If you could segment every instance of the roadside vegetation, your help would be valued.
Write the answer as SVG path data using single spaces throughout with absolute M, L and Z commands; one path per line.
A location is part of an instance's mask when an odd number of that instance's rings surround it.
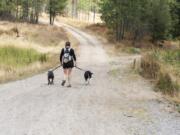
M 156 90 L 161 92 L 166 95 L 170 95 L 172 100 L 178 103 L 180 103 L 180 50 L 155 50 L 151 52 L 147 54 L 146 54 L 142 57 L 141 64 L 141 72 L 140 70 L 141 75 L 147 78 L 152 80 L 155 84 L 156 88 Z
M 5 47 L 1 47 L 0 50 L 0 60 L 2 65 L 8 68 L 11 67 L 19 68 L 20 67 L 28 66 L 28 65 L 38 61 L 42 63 L 47 62 L 47 55 L 45 54 L 38 53 L 36 50 L 32 49 L 19 48 L 11 46 L 7 46 Z
M 61 28 L 53 26 L 22 23 L 14 23 L 2 21 L 0 23 L 0 83 L 5 83 L 3 82 L 19 79 L 36 74 L 37 73 L 44 71 L 55 66 L 60 63 L 59 62 L 59 56 L 60 48 L 62 48 L 63 47 L 65 42 L 69 40 L 73 42 L 76 48 L 77 43 L 75 39 L 69 34 L 67 33 Z M 18 30 L 18 34 L 17 36 L 17 32 Z
M 180 4 L 179 0 L 153 0 L 149 1 L 145 0 L 131 0 L 127 1 L 121 0 L 116 1 L 102 0 L 100 6 L 100 11 L 102 14 L 102 19 L 105 23 L 106 25 L 111 31 L 116 41 L 120 41 L 128 38 L 129 39 L 133 41 L 134 45 L 139 41 L 147 36 L 149 36 L 151 41 L 155 42 L 159 40 L 163 40 L 171 38 L 178 38 L 180 34 L 179 32 L 179 28 L 180 20 L 179 22 L 180 10 Z

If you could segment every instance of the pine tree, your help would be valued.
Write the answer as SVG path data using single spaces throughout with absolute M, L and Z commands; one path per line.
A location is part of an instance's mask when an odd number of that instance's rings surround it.
M 170 5 L 170 11 L 172 19 L 172 24 L 171 33 L 174 39 L 175 38 L 180 38 L 180 0 L 175 0 L 171 2 Z
M 101 4 L 100 4 L 102 16 L 102 19 L 110 29 L 112 29 L 117 41 L 124 40 L 122 39 L 126 38 L 126 33 L 129 33 L 131 39 L 135 41 L 140 40 L 142 39 L 144 35 L 149 34 L 151 35 L 153 40 L 161 40 L 167 38 L 171 27 L 171 20 L 170 13 L 169 4 L 168 0 L 153 0 L 149 1 L 145 0 L 111 0 L 113 1 L 107 0 L 101 0 Z
M 66 4 L 67 0 L 49 0 L 47 5 L 47 9 L 50 17 L 49 16 L 50 20 L 50 24 L 53 25 L 54 23 L 55 17 L 59 14 L 63 14 L 63 12 L 65 8 L 67 3 Z

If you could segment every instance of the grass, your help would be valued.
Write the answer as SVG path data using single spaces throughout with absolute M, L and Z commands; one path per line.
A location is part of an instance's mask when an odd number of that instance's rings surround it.
M 46 68 L 51 66 L 50 63 L 53 65 L 55 65 L 49 61 L 50 57 L 49 58 L 48 54 L 41 53 L 33 49 L 29 48 L 20 48 L 12 46 L 6 46 L 4 47 L 0 47 L 0 83 L 3 83 L 9 81 L 18 79 L 23 78 L 27 76 L 32 75 L 41 71 L 45 69 Z
M 178 83 L 173 81 L 168 73 L 160 73 L 159 78 L 158 78 L 156 86 L 158 89 L 159 90 L 164 94 L 167 94 L 172 96 L 176 96 L 178 94 L 179 90 L 180 87 L 179 87 Z
M 39 53 L 35 50 L 34 49 L 18 48 L 11 46 L 7 46 L 5 47 L 1 47 L 0 50 L 0 65 L 4 65 L 9 66 L 18 67 L 16 68 L 26 66 L 33 63 L 33 62 L 37 62 L 38 61 L 44 63 L 42 62 L 47 62 L 47 54 L 43 54 Z
M 156 85 L 157 91 L 161 91 L 164 94 L 169 95 L 173 97 L 177 97 L 176 101 L 180 101 L 180 96 L 179 98 L 180 92 L 180 78 L 179 74 L 180 70 L 180 50 L 161 50 L 157 49 L 159 50 L 155 50 L 148 54 L 144 55 L 141 61 L 141 73 L 144 77 L 149 78 L 154 80 Z
M 170 64 L 174 64 L 172 65 L 177 64 L 179 65 L 180 63 L 180 50 L 161 50 L 157 49 L 159 50 L 155 50 L 153 53 L 154 56 L 160 60 L 166 62 Z
M 141 49 L 140 48 L 130 47 L 122 47 L 121 50 L 121 52 L 124 52 L 130 54 L 140 54 L 141 53 Z
M 0 21 L 0 83 L 4 83 L 9 81 L 13 81 L 18 79 L 22 79 L 42 72 L 42 71 L 46 71 L 51 68 L 59 64 L 59 56 L 60 50 L 64 45 L 66 41 L 71 41 L 74 48 L 77 48 L 78 43 L 76 39 L 73 38 L 70 34 L 63 30 L 63 28 L 59 27 L 39 24 L 35 25 L 36 24 L 20 23 L 13 23 L 5 21 Z M 17 37 L 17 30 L 19 35 Z
M 120 69 L 113 69 L 109 71 L 108 74 L 112 76 L 117 78 L 121 72 Z
M 167 67 L 168 67 L 168 68 L 172 74 L 173 73 L 176 77 L 177 75 L 180 79 L 180 49 L 176 50 L 157 50 L 153 51 L 153 54 L 152 54 L 154 58 L 156 58 L 159 62 Z
M 31 32 L 29 32 L 28 28 L 27 30 L 26 28 L 24 32 L 23 32 L 25 36 L 28 32 L 27 38 L 29 41 L 33 41 L 43 46 L 54 46 L 52 47 L 62 45 L 65 43 L 62 41 L 67 41 L 68 39 L 67 33 L 64 30 L 64 29 L 58 27 L 52 26 L 47 26 L 45 27 L 42 25 L 39 26 L 35 26 L 36 28 L 31 30 Z
M 0 21 L 0 37 L 6 37 L 15 38 L 17 34 L 16 35 L 16 31 L 18 31 L 21 40 L 27 42 L 32 42 L 42 47 L 59 46 L 60 46 L 64 45 L 64 41 L 67 41 L 69 38 L 63 28 L 54 26 L 50 26 L 41 24 L 37 24 L 19 23 L 15 23 Z
M 141 72 L 141 76 L 142 75 L 147 78 L 152 79 L 157 79 L 158 75 L 160 71 L 160 66 L 159 64 L 154 57 L 150 54 L 147 54 L 143 56 L 141 60 L 141 70 L 142 68 Z

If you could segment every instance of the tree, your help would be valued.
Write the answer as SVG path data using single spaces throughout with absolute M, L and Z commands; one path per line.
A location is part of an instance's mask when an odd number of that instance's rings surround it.
M 4 19 L 20 21 L 24 21 L 34 23 L 38 23 L 38 21 L 39 15 L 42 9 L 43 3 L 46 1 L 42 0 L 2 0 L 0 3 L 0 18 Z
M 173 38 L 177 38 L 180 37 L 180 0 L 172 0 L 174 1 L 170 2 L 170 11 L 172 20 L 172 24 L 171 35 L 172 33 Z
M 53 25 L 55 18 L 58 14 L 62 14 L 66 6 L 66 4 L 67 0 L 49 0 L 48 5 L 47 6 L 49 7 L 47 7 L 49 15 L 50 20 L 50 24 Z
M 102 18 L 108 26 L 109 27 L 114 31 L 116 38 L 117 41 L 124 39 L 125 33 L 125 32 L 129 31 L 133 35 L 134 39 L 137 39 L 142 31 L 146 29 L 145 28 L 147 21 L 145 18 L 146 15 L 147 17 L 147 13 L 145 9 L 149 3 L 148 1 L 144 0 L 131 0 L 127 1 L 123 0 L 115 0 L 111 1 L 107 0 L 103 0 L 101 3 L 101 8 Z
M 22 18 L 24 21 L 28 21 L 29 19 L 29 8 L 30 4 L 29 0 L 22 0 L 21 4 L 23 12 L 22 10 Z
M 14 10 L 15 12 L 14 0 L 1 0 L 0 5 L 0 18 L 4 19 L 8 19 L 9 18 L 14 19 L 13 14 Z
M 152 35 L 152 37 L 154 41 L 159 40 L 163 40 L 167 38 L 171 27 L 171 21 L 170 10 L 168 0 L 154 0 L 152 4 L 152 12 L 150 24 L 151 27 L 150 27 Z
M 77 0 L 72 0 L 72 12 L 71 10 L 72 14 L 71 12 L 73 19 L 74 17 L 77 18 L 78 14 L 77 10 L 78 6 L 77 3 L 78 5 Z
M 32 10 L 31 15 L 31 17 L 30 22 L 34 23 L 38 23 L 39 19 L 39 14 L 41 13 L 43 4 L 43 0 L 32 0 L 31 7 L 31 12 Z
M 158 40 L 165 39 L 168 35 L 171 25 L 171 19 L 169 9 L 169 4 L 168 0 L 149 0 L 151 1 L 143 0 L 110 0 L 101 0 L 100 6 L 101 8 L 102 18 L 108 27 L 112 30 L 115 35 L 117 41 L 123 40 L 127 35 L 130 36 L 126 38 L 130 38 L 135 41 L 140 40 L 142 39 L 144 35 L 149 34 L 151 35 L 153 40 Z

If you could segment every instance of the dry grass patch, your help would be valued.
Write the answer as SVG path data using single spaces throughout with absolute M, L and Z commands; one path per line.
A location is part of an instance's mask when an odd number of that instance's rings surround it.
M 60 63 L 59 62 L 59 57 L 60 49 L 65 46 L 64 45 L 66 41 L 71 41 L 73 45 L 77 47 L 78 43 L 76 39 L 75 39 L 61 27 L 50 26 L 46 25 L 40 25 L 42 24 L 37 25 L 25 23 L 0 22 L 0 57 L 1 55 L 0 64 L 0 83 L 4 83 L 5 82 L 22 78 L 44 71 L 55 66 Z M 18 37 L 17 35 L 17 30 L 19 35 Z
M 11 81 L 13 81 L 19 79 L 23 79 L 27 77 L 29 77 L 33 75 L 37 74 L 41 72 L 43 72 L 50 68 L 55 67 L 53 66 L 57 65 L 58 61 L 54 55 L 53 57 L 49 57 L 47 62 L 45 62 L 43 63 L 39 61 L 35 62 L 32 63 L 25 67 L 22 67 L 16 68 L 12 66 L 11 67 L 5 66 L 0 66 L 0 83 L 5 83 Z M 53 59 L 55 60 L 52 60 Z
M 10 36 L 11 38 L 14 34 L 14 37 L 16 37 L 16 29 L 18 29 L 20 38 L 24 38 L 22 39 L 31 42 L 35 42 L 35 43 L 40 45 L 44 47 L 47 46 L 57 46 L 63 44 L 63 41 L 67 41 L 68 39 L 66 32 L 62 28 L 58 27 L 45 25 L 41 24 L 35 25 L 37 24 L 19 23 L 14 23 L 4 22 L 0 22 L 0 30 L 2 35 Z M 7 34 L 7 33 L 11 33 L 12 34 Z
M 143 56 L 141 62 L 141 75 L 149 79 L 151 79 L 155 82 L 157 90 L 157 91 L 161 91 L 163 94 L 168 95 L 172 97 L 171 99 L 175 101 L 175 102 L 179 101 L 180 104 L 180 76 L 178 75 L 180 70 L 180 54 L 179 50 L 157 50 Z M 170 67 L 172 68 L 167 68 Z

